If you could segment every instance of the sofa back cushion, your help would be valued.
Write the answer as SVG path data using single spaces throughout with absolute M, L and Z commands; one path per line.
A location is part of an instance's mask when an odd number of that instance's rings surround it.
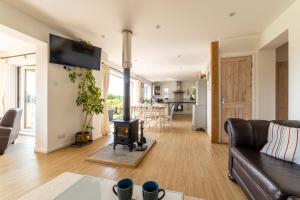
M 262 120 L 250 120 L 251 125 L 254 139 L 254 145 L 255 149 L 259 152 L 268 141 L 268 131 L 270 123 L 270 121 Z
M 292 162 L 298 164 L 300 164 L 300 128 L 297 128 L 289 127 L 277 124 L 271 122 L 269 127 L 268 134 L 268 141 L 261 150 L 261 152 L 279 159 Z

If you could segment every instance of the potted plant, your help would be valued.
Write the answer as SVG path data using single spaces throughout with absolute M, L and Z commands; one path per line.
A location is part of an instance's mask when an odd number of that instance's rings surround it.
M 97 88 L 95 78 L 93 75 L 92 70 L 86 69 L 69 67 L 65 67 L 69 74 L 69 78 L 72 83 L 78 83 L 78 91 L 76 101 L 77 106 L 82 107 L 82 111 L 84 114 L 84 120 L 82 126 L 82 130 L 76 134 L 76 143 L 83 144 L 89 143 L 92 138 L 92 130 L 93 128 L 91 124 L 93 116 L 98 114 L 103 113 L 103 109 L 104 105 L 103 104 L 104 100 L 101 96 L 101 90 L 98 86 Z

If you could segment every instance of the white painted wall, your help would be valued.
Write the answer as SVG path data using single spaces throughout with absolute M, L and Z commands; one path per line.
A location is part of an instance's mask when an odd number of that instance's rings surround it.
M 12 7 L 1 1 L 0 4 L 0 30 L 10 35 L 26 41 L 37 46 L 37 112 L 37 126 L 36 151 L 43 152 L 49 152 L 70 144 L 74 139 L 74 134 L 81 128 L 81 113 L 79 108 L 75 105 L 74 101 L 76 97 L 76 87 L 69 82 L 67 74 L 62 67 L 49 63 L 48 62 L 48 38 L 50 33 L 61 35 L 62 34 L 30 17 L 20 12 Z
M 49 33 L 65 36 L 69 36 L 43 24 L 35 19 L 0 1 L 0 31 L 12 36 L 18 38 L 36 46 L 37 60 L 37 66 L 36 70 L 37 80 L 37 124 L 36 147 L 36 151 L 41 152 L 50 152 L 71 144 L 74 140 L 74 136 L 77 131 L 81 130 L 81 126 L 82 116 L 81 109 L 77 107 L 75 103 L 77 87 L 69 81 L 67 72 L 61 66 L 49 63 L 48 52 Z M 100 137 L 101 136 L 100 129 L 101 131 L 99 116 L 96 116 L 93 120 L 93 126 L 95 127 L 94 134 L 95 138 Z M 104 51 L 102 51 L 102 60 L 107 63 L 110 64 L 108 57 Z M 95 72 L 96 81 L 99 82 L 99 72 Z M 93 43 L 93 37 L 89 38 L 85 38 Z
M 37 108 L 39 111 L 37 114 L 37 128 L 36 147 L 36 151 L 44 152 L 48 152 L 48 117 L 47 113 L 48 109 L 48 90 L 47 86 L 48 74 L 48 54 L 47 47 L 48 33 L 52 30 L 30 17 L 9 6 L 1 0 L 0 5 L 0 31 L 8 35 L 18 38 L 36 46 L 37 52 L 37 72 L 36 70 L 37 78 Z
M 300 80 L 299 81 L 300 73 L 300 58 L 299 54 L 300 50 L 300 24 L 298 20 L 300 17 L 300 1 L 295 1 L 295 3 L 280 16 L 271 24 L 268 26 L 262 34 L 259 44 L 259 49 L 267 45 L 278 36 L 287 30 L 288 30 L 289 54 L 289 119 L 300 120 L 300 94 L 299 90 Z
M 256 77 L 257 91 L 257 107 L 256 107 L 258 115 L 258 119 L 273 120 L 275 119 L 276 109 L 276 49 L 263 49 L 258 51 L 257 52 L 257 73 Z

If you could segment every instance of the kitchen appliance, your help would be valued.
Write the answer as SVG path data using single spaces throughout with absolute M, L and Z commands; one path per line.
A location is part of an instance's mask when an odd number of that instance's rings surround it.
M 198 131 L 199 130 L 203 130 L 201 131 L 207 130 L 207 80 L 205 79 L 201 79 L 203 80 L 197 80 L 196 83 L 196 103 L 197 104 L 193 105 L 192 116 L 192 130 Z

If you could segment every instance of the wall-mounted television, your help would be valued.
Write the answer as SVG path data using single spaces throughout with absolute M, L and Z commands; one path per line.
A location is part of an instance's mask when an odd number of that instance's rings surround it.
M 86 44 L 76 41 L 65 38 L 55 35 L 50 34 L 49 38 L 50 48 L 50 63 L 58 64 L 83 68 L 96 70 L 100 70 L 101 54 L 101 48 Z

